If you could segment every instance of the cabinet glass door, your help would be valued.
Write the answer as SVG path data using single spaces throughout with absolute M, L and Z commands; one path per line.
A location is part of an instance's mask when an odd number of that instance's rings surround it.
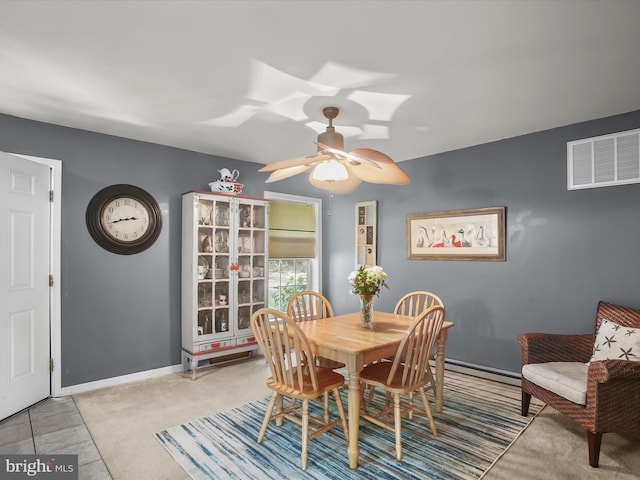
M 196 275 L 197 315 L 193 332 L 195 342 L 221 341 L 237 337 L 246 342 L 252 335 L 250 324 L 251 314 L 265 306 L 265 287 L 268 263 L 267 243 L 268 207 L 266 202 L 247 198 L 235 198 L 219 195 L 202 195 L 197 197 L 195 246 L 197 267 Z
M 252 313 L 264 306 L 265 259 L 266 243 L 266 207 L 262 204 L 255 203 L 248 200 L 240 200 L 238 207 L 238 255 L 237 324 L 238 334 L 250 334 L 250 320 Z
M 197 244 L 198 266 L 197 274 L 198 290 L 198 315 L 196 336 L 200 338 L 204 336 L 212 338 L 229 336 L 231 331 L 229 305 L 230 282 L 229 275 L 230 229 L 230 202 L 225 199 L 215 199 L 199 198 L 197 210 L 198 214 L 198 232 L 196 240 Z

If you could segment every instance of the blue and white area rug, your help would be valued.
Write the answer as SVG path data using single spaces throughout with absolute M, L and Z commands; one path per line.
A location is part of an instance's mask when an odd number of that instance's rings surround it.
M 268 403 L 265 399 L 177 426 L 155 434 L 156 438 L 194 480 L 215 479 L 388 479 L 477 480 L 499 458 L 534 418 L 520 416 L 520 388 L 453 372 L 447 371 L 445 379 L 445 405 L 442 413 L 435 413 L 431 391 L 429 395 L 439 437 L 433 438 L 425 415 L 415 414 L 413 421 L 403 420 L 403 460 L 396 461 L 394 434 L 362 419 L 360 423 L 360 453 L 358 470 L 349 469 L 347 443 L 340 425 L 310 441 L 308 467 L 305 472 L 300 468 L 301 427 L 287 420 L 280 429 L 271 421 L 262 445 L 256 441 Z M 537 413 L 542 405 L 533 398 L 530 413 Z M 381 391 L 373 401 L 379 404 L 385 400 Z M 318 403 L 316 414 L 322 407 Z

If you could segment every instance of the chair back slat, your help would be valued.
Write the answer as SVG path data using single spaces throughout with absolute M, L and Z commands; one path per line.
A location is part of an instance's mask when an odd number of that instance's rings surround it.
M 398 372 L 402 372 L 401 381 L 401 386 L 406 387 L 414 385 L 419 386 L 428 382 L 429 354 L 444 323 L 444 308 L 440 305 L 435 305 L 418 314 L 405 334 L 396 354 L 387 381 L 391 385 Z
M 327 298 L 318 292 L 306 290 L 297 293 L 292 296 L 288 304 L 287 311 L 288 316 L 298 322 L 302 321 L 325 318 L 334 316 L 333 308 Z
M 405 315 L 415 317 L 423 311 L 433 306 L 444 306 L 444 304 L 438 296 L 428 291 L 415 291 L 407 294 L 397 302 L 394 312 L 397 314 Z
M 315 364 L 315 358 L 308 340 L 300 328 L 289 316 L 277 310 L 268 308 L 261 308 L 251 316 L 251 327 L 271 371 L 273 381 L 277 382 L 279 387 L 291 389 L 295 391 L 302 391 L 305 385 L 311 385 L 314 390 L 318 390 L 317 370 Z

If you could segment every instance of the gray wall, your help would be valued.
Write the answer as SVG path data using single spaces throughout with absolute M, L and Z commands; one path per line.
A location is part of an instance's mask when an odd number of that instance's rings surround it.
M 180 310 L 181 194 L 194 189 L 208 190 L 207 182 L 220 178 L 217 169 L 225 167 L 241 171 L 240 180 L 247 184 L 247 194 L 261 196 L 264 190 L 263 175 L 257 172 L 257 165 L 162 146 L 0 115 L 0 150 L 62 160 L 62 249 L 61 253 L 62 311 L 62 387 L 179 364 L 181 343 Z M 157 199 L 163 212 L 163 230 L 157 242 L 149 249 L 137 255 L 123 256 L 105 251 L 91 239 L 85 224 L 85 210 L 92 196 L 106 186 L 118 183 L 130 183 L 145 189 Z
M 324 291 L 339 314 L 357 309 L 357 297 L 349 296 L 347 278 L 354 262 L 354 202 L 378 199 L 378 261 L 389 274 L 390 291 L 382 291 L 376 308 L 390 310 L 401 295 L 415 289 L 429 289 L 444 299 L 448 319 L 456 323 L 447 346 L 448 358 L 499 370 L 518 372 L 520 360 L 515 338 L 524 331 L 585 332 L 592 330 L 595 307 L 600 299 L 640 308 L 638 240 L 640 236 L 640 184 L 569 192 L 566 188 L 566 141 L 640 127 L 640 111 L 401 163 L 413 181 L 405 187 L 363 185 L 351 195 L 333 197 L 309 186 L 302 176 L 266 186 L 268 190 L 323 198 L 324 206 Z M 180 194 L 193 189 L 207 189 L 207 182 L 217 179 L 219 167 L 238 168 L 248 195 L 261 196 L 266 188 L 255 164 L 0 115 L 0 150 L 63 160 L 62 237 L 62 386 L 68 386 L 177 364 L 180 360 Z M 405 215 L 411 213 L 461 209 L 504 205 L 507 209 L 507 262 L 473 262 L 406 260 Z M 152 193 L 163 208 L 164 231 L 154 246 L 139 255 L 121 256 L 108 253 L 93 242 L 85 227 L 84 216 L 89 199 L 101 188 L 116 183 L 132 183 Z
M 319 195 L 324 199 L 324 293 L 339 314 L 358 308 L 358 297 L 348 295 L 347 277 L 354 266 L 354 204 L 359 201 L 378 200 L 378 262 L 388 274 L 391 290 L 383 290 L 376 302 L 376 309 L 391 311 L 400 297 L 413 290 L 429 290 L 440 296 L 445 303 L 447 319 L 456 322 L 447 342 L 447 358 L 500 371 L 519 373 L 520 355 L 516 339 L 519 334 L 531 331 L 582 333 L 593 331 L 597 301 L 603 300 L 640 309 L 640 184 L 573 191 L 566 189 L 566 142 L 640 127 L 640 111 L 550 130 L 400 163 L 412 179 L 408 186 L 378 186 L 363 184 L 351 195 L 330 197 L 326 192 Z M 408 260 L 406 248 L 406 214 L 485 207 L 506 206 L 507 262 L 477 262 Z M 274 183 L 285 191 L 296 189 L 303 195 L 299 179 Z

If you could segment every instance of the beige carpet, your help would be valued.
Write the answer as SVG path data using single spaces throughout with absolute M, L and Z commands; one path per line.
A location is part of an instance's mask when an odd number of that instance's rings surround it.
M 192 381 L 190 375 L 176 374 L 76 395 L 73 397 L 101 455 L 114 480 L 188 480 L 188 476 L 153 437 L 155 432 L 262 398 L 270 393 L 264 383 L 269 371 L 261 357 L 201 370 L 196 381 Z M 482 480 L 545 479 L 566 479 L 587 480 L 594 479 L 623 480 L 640 478 L 640 435 L 604 434 L 599 470 L 589 467 L 587 457 L 586 434 L 574 423 L 547 406 L 513 445 L 484 476 Z
M 255 359 L 199 370 L 197 379 L 193 382 L 190 375 L 174 374 L 122 386 L 112 387 L 73 396 L 77 406 L 111 475 L 114 480 L 189 480 L 188 476 L 153 436 L 157 432 L 220 411 L 263 398 L 270 393 L 265 384 L 268 368 L 260 356 Z
M 609 433 L 603 435 L 599 464 L 599 468 L 595 469 L 589 466 L 587 440 L 585 431 L 570 419 L 547 406 L 538 415 L 505 454 L 484 476 L 482 480 L 557 480 L 640 480 L 640 432 L 635 434 L 621 434 Z

